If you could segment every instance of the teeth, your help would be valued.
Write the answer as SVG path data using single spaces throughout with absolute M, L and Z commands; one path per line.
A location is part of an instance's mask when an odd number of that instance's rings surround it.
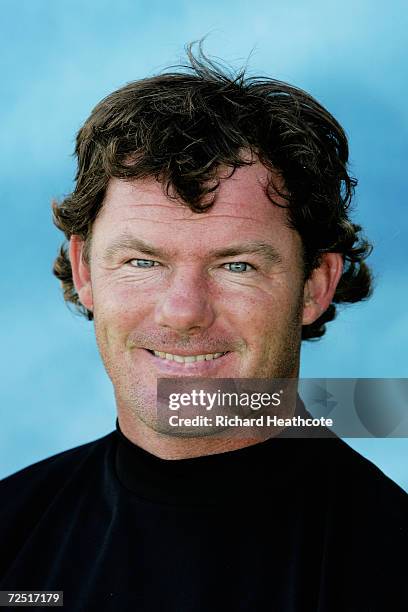
M 191 363 L 199 361 L 210 360 L 216 359 L 227 353 L 217 352 L 219 353 L 200 355 L 195 355 L 185 356 L 175 355 L 158 351 L 153 350 L 154 355 L 161 358 L 175 361 L 179 363 Z
M 184 358 L 184 362 L 187 363 L 191 363 L 195 361 L 196 361 L 196 360 L 195 356 L 187 356 L 185 357 Z

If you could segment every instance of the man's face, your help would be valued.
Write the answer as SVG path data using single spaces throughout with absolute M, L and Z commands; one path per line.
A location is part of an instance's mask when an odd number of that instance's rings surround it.
M 297 375 L 298 369 L 303 306 L 303 275 L 300 236 L 287 227 L 287 210 L 272 204 L 264 192 L 268 177 L 267 171 L 259 162 L 236 170 L 232 177 L 221 180 L 214 206 L 207 213 L 197 214 L 164 195 L 161 184 L 152 179 L 128 182 L 112 179 L 102 209 L 94 224 L 90 257 L 90 305 L 93 311 L 97 341 L 105 366 L 114 386 L 119 410 L 134 414 L 154 428 L 156 381 L 159 377 L 195 376 L 213 378 L 285 378 Z

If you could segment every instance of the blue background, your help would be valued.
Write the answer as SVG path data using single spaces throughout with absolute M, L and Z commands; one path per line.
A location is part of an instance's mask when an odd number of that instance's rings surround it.
M 239 68 L 251 52 L 250 72 L 270 75 L 299 85 L 319 99 L 341 121 L 350 138 L 352 171 L 359 179 L 354 219 L 362 223 L 376 248 L 371 259 L 376 275 L 376 291 L 372 301 L 343 310 L 323 341 L 303 346 L 301 375 L 320 377 L 407 377 L 408 318 L 406 177 L 407 143 L 407 51 L 408 11 L 406 2 L 305 0 L 288 2 L 232 0 L 198 2 L 184 1 L 29 0 L 17 2 L 3 0 L 1 43 L 1 192 L 2 218 L 1 257 L 2 309 L 0 476 L 4 476 L 32 462 L 112 431 L 115 417 L 113 393 L 96 351 L 92 325 L 68 311 L 50 268 L 62 238 L 51 223 L 50 202 L 53 197 L 61 198 L 72 189 L 75 166 L 72 157 L 74 136 L 94 105 L 105 95 L 129 81 L 158 72 L 183 58 L 183 44 L 208 34 L 206 50 Z M 408 439 L 367 439 L 349 441 L 404 487 L 408 489 Z

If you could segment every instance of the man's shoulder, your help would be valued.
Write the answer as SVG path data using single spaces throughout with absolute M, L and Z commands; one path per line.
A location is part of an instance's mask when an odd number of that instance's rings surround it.
M 12 500 L 12 506 L 20 501 L 27 500 L 33 496 L 43 495 L 48 497 L 68 484 L 70 480 L 80 477 L 83 468 L 90 463 L 98 463 L 114 440 L 115 432 L 112 432 L 98 439 L 61 452 L 34 463 L 0 480 L 0 498 L 2 507 L 8 506 L 7 499 Z
M 0 575 L 9 568 L 20 552 L 34 538 L 37 531 L 43 529 L 50 529 L 57 533 L 60 526 L 65 524 L 66 518 L 75 516 L 75 512 L 91 499 L 96 499 L 105 481 L 110 468 L 110 451 L 115 443 L 115 431 L 96 440 L 59 453 L 35 463 L 3 479 L 0 483 L 0 548 L 2 552 L 0 563 Z M 36 554 L 40 554 L 41 544 L 37 544 Z
M 328 489 L 332 491 L 334 496 L 342 496 L 352 502 L 364 501 L 364 507 L 380 507 L 387 508 L 387 512 L 392 511 L 407 513 L 408 509 L 408 494 L 378 467 L 368 459 L 352 448 L 342 438 L 316 440 L 315 443 L 320 444 L 320 449 L 315 456 L 315 465 L 321 472 L 328 484 Z

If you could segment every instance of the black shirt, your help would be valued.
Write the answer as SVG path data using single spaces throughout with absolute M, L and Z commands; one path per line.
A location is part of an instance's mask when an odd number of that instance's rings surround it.
M 118 429 L 105 437 L 41 461 L 3 480 L 0 485 L 0 590 L 64 590 L 64 611 L 207 612 L 215 610 L 237 612 L 333 612 L 408 612 L 407 495 L 373 465 L 339 439 L 287 439 L 279 437 L 239 450 L 185 460 L 162 460 L 131 443 Z

